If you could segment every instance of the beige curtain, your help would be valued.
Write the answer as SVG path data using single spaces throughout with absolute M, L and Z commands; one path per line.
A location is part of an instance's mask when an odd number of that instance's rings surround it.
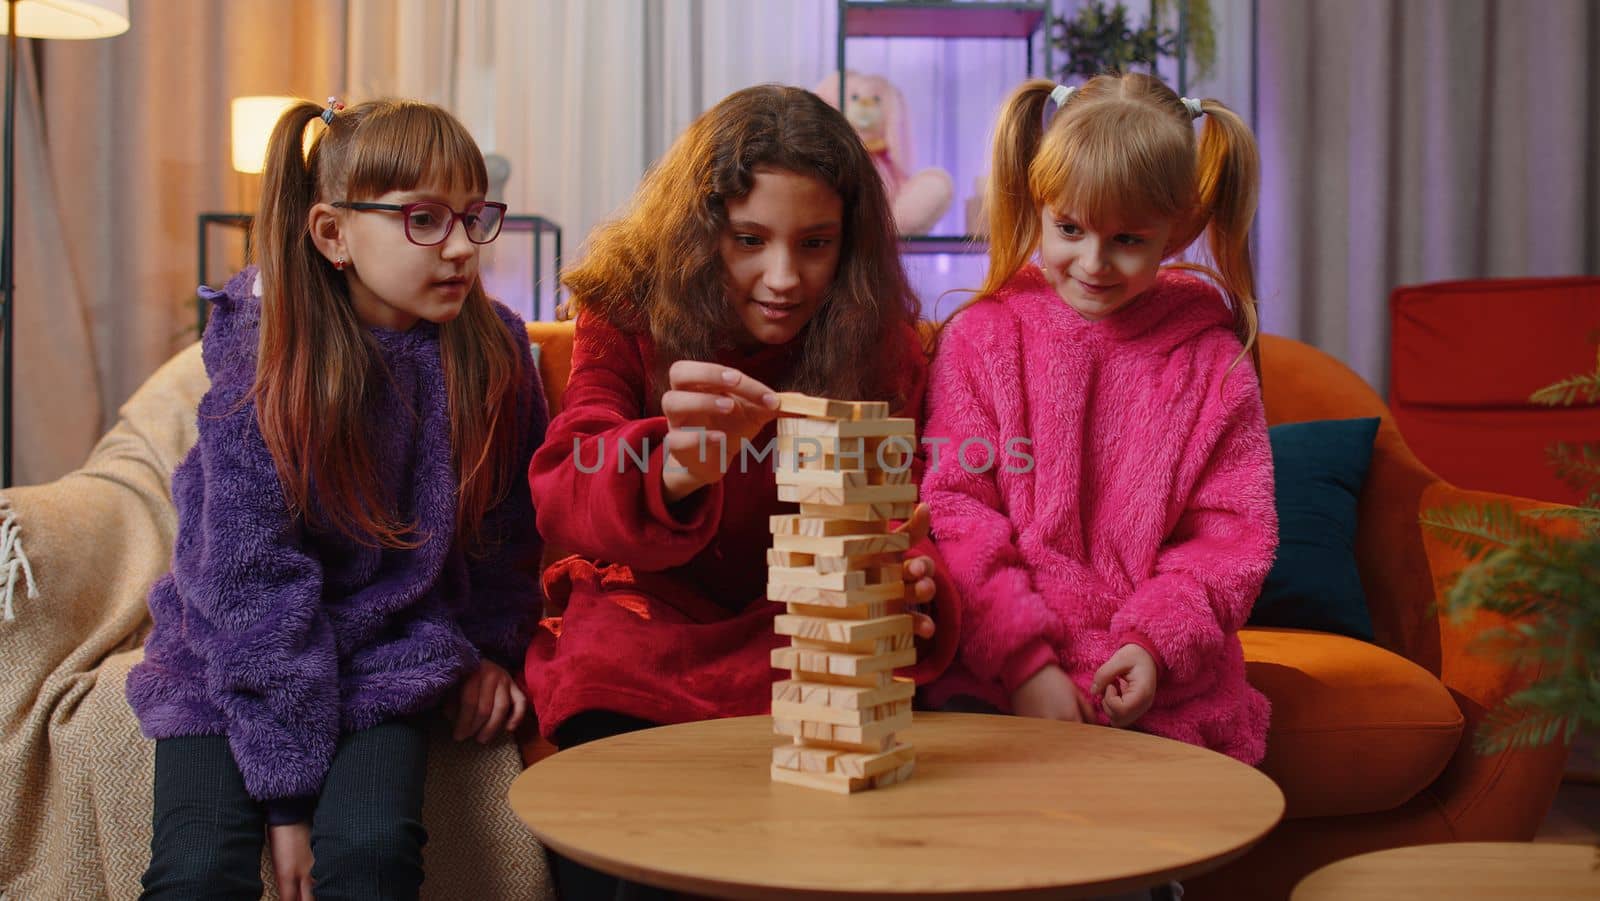
M 71 240 L 63 225 L 62 203 L 47 155 L 34 62 L 34 41 L 19 43 L 15 146 L 14 312 L 13 363 L 13 484 L 28 484 L 51 479 L 79 465 L 100 433 L 102 388 L 97 379 L 97 352 L 90 338 L 86 294 L 79 274 L 71 266 Z M 4 41 L 0 38 L 0 65 L 4 65 Z
M 1301 0 L 1259 3 L 1257 131 L 1264 161 L 1257 259 L 1265 330 L 1306 339 L 1344 360 L 1381 390 L 1388 384 L 1388 296 L 1396 286 L 1447 279 L 1600 273 L 1600 58 L 1600 5 L 1590 0 Z
M 87 339 L 29 374 L 43 402 L 33 411 L 19 404 L 23 456 L 31 464 L 16 480 L 23 484 L 49 479 L 80 464 L 98 428 L 113 421 L 116 408 L 158 365 L 195 338 L 196 218 L 201 211 L 237 211 L 253 209 L 259 179 L 231 170 L 229 101 L 237 95 L 294 94 L 319 99 L 342 90 L 345 4 L 336 0 L 131 0 L 129 32 L 108 40 L 42 43 L 43 101 L 50 179 L 61 224 L 61 277 L 46 275 L 35 268 L 50 257 L 19 256 L 19 278 L 75 286 L 72 315 L 88 323 Z M 211 280 L 218 280 L 241 261 L 239 236 L 215 231 Z M 72 383 L 86 359 L 95 360 L 98 391 L 59 391 L 44 387 Z M 36 324 L 26 320 L 18 326 L 19 345 L 41 340 Z M 95 430 L 74 425 L 91 417 Z

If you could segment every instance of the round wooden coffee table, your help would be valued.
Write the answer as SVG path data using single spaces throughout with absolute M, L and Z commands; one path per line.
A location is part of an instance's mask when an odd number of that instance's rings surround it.
M 1390 849 L 1356 856 L 1324 866 L 1302 879 L 1292 893 L 1292 901 L 1378 901 L 1423 898 L 1437 898 L 1516 901 L 1524 899 L 1600 899 L 1600 849 L 1590 845 L 1497 842 L 1438 844 Z
M 771 782 L 770 748 L 788 740 L 772 734 L 770 717 L 755 716 L 662 727 L 596 741 L 549 757 L 518 776 L 509 793 L 512 808 L 550 848 L 602 871 L 647 884 L 721 898 L 837 899 L 909 894 L 955 898 L 1056 898 L 1133 890 L 1204 872 L 1239 856 L 1276 824 L 1284 811 L 1284 796 L 1266 775 L 1221 754 L 1136 732 L 1018 717 L 919 713 L 904 738 L 917 748 L 917 773 L 907 783 L 846 796 Z

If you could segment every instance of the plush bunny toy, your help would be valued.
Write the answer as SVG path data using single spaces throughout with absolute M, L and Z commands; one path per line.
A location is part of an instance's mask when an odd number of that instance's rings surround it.
M 901 93 L 883 77 L 846 70 L 845 75 L 845 115 L 857 131 L 875 161 L 890 201 L 898 230 L 903 235 L 925 234 L 936 223 L 950 205 L 953 194 L 953 181 L 945 170 L 935 167 L 913 171 L 910 134 Z M 827 77 L 813 90 L 831 106 L 837 107 L 839 95 L 839 76 L 836 71 Z

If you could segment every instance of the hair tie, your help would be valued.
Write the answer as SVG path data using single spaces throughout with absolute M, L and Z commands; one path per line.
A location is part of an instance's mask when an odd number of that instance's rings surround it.
M 1181 97 L 1181 102 L 1188 110 L 1192 119 L 1197 119 L 1203 115 L 1202 102 L 1199 98 L 1187 97 Z
M 1058 110 L 1065 105 L 1075 89 L 1074 87 L 1065 85 L 1057 84 L 1050 93 L 1050 98 L 1055 104 Z
M 320 116 L 326 124 L 331 125 L 335 113 L 345 109 L 345 104 L 337 99 L 336 96 L 329 96 L 327 102 L 328 108 L 323 111 Z

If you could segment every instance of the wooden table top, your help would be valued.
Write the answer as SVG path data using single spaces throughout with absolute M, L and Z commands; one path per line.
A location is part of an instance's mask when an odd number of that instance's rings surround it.
M 1505 842 L 1501 843 L 1450 843 L 1398 848 L 1364 854 L 1326 865 L 1303 878 L 1292 893 L 1292 901 L 1379 901 L 1385 899 L 1439 898 L 1520 901 L 1524 899 L 1600 899 L 1600 850 L 1591 845 Z
M 974 898 L 1052 898 L 1126 891 L 1204 872 L 1240 855 L 1277 823 L 1285 809 L 1283 795 L 1261 772 L 1215 752 L 1136 732 L 1010 716 L 917 713 L 913 727 L 901 736 L 916 748 L 917 771 L 908 783 L 851 795 L 838 795 L 770 781 L 770 748 L 789 739 L 772 734 L 770 717 L 756 716 L 668 726 L 604 739 L 548 757 L 518 776 L 509 793 L 512 808 L 549 847 L 600 870 L 652 885 L 724 898 L 838 899 L 910 894 Z

